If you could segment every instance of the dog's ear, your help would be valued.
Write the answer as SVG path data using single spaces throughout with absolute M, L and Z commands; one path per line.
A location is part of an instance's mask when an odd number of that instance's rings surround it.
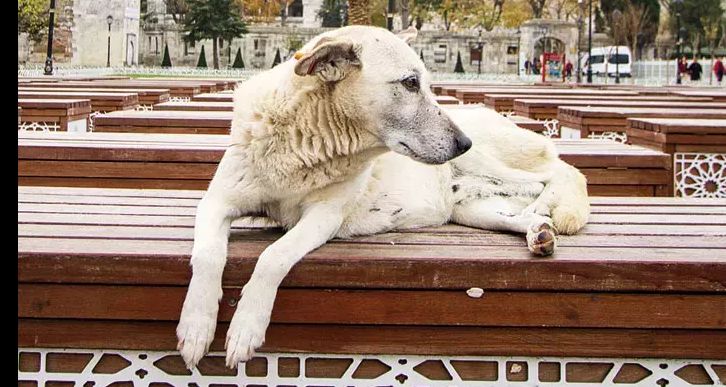
M 405 30 L 403 30 L 398 33 L 397 32 L 397 36 L 403 40 L 408 44 L 414 40 L 417 37 L 418 31 L 414 26 L 410 26 Z
M 295 73 L 300 76 L 317 75 L 327 82 L 332 82 L 341 80 L 352 70 L 361 66 L 361 63 L 359 58 L 360 46 L 347 39 L 336 38 L 336 39 L 324 37 L 319 40 L 310 53 L 296 53 L 295 58 L 299 60 L 295 67 Z

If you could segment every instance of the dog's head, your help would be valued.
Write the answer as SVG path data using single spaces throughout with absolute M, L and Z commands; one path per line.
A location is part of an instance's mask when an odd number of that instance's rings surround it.
M 315 76 L 329 85 L 335 103 L 340 103 L 347 116 L 365 124 L 367 130 L 371 131 L 390 149 L 418 161 L 431 164 L 441 164 L 466 152 L 471 146 L 471 141 L 440 108 L 430 90 L 429 75 L 418 55 L 407 43 L 417 35 L 414 28 L 404 31 L 398 36 L 384 29 L 364 26 L 351 26 L 328 32 L 311 41 L 296 54 L 295 74 L 302 77 Z

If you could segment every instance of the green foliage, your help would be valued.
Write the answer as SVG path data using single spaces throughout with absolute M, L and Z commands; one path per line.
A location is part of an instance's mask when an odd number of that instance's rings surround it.
M 281 63 L 281 56 L 279 48 L 276 51 L 275 58 L 274 56 L 273 62 L 271 67 L 275 67 L 277 65 Z
M 199 58 L 197 63 L 197 67 L 205 68 L 209 67 L 207 65 L 204 47 L 202 44 L 202 46 Z
M 670 16 L 670 29 L 674 37 L 679 35 L 677 26 L 680 18 L 680 24 L 682 31 L 680 35 L 683 40 L 682 52 L 686 52 L 703 54 L 702 46 L 706 46 L 712 52 L 720 46 L 726 43 L 722 39 L 726 25 L 726 18 L 721 0 L 683 0 L 682 4 L 678 5 L 675 0 L 662 0 L 664 5 L 668 9 Z
M 38 40 L 42 32 L 48 29 L 49 15 L 49 2 L 46 0 L 18 0 L 18 28 L 19 32 L 27 32 L 33 40 Z
M 247 32 L 246 26 L 240 15 L 241 11 L 238 4 L 230 0 L 186 0 L 188 11 L 184 18 L 184 26 L 187 34 L 184 38 L 188 41 L 198 41 L 206 39 L 216 39 L 221 38 L 228 41 L 241 36 Z
M 163 67 L 172 67 L 172 65 L 169 53 L 168 47 L 169 46 L 165 44 L 164 53 L 161 65 Z
M 303 45 L 303 40 L 296 36 L 291 35 L 287 37 L 286 41 L 287 51 L 296 51 L 300 49 Z
M 238 48 L 234 61 L 232 65 L 232 68 L 240 69 L 244 69 L 245 66 L 242 57 L 241 52 L 241 48 Z
M 454 71 L 456 73 L 462 73 L 466 72 L 464 70 L 462 61 L 461 56 L 459 51 L 457 51 L 457 59 Z
M 317 14 L 317 16 L 322 22 L 322 27 L 340 27 L 347 24 L 347 14 L 343 16 L 343 6 L 346 0 L 324 0 L 323 4 Z
M 616 9 L 626 13 L 629 3 L 637 6 L 641 5 L 645 7 L 646 15 L 643 25 L 642 34 L 642 39 L 638 40 L 641 45 L 654 42 L 657 34 L 659 24 L 660 6 L 659 0 L 601 0 L 601 11 L 604 16 L 603 23 L 612 26 L 612 12 Z

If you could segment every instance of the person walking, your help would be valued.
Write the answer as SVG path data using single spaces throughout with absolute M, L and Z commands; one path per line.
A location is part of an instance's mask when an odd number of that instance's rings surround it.
M 714 64 L 713 69 L 718 84 L 721 85 L 725 70 L 723 62 L 721 57 L 719 57 Z
M 685 80 L 685 78 L 687 71 L 687 61 L 685 56 L 684 56 L 678 60 L 677 65 L 678 63 L 677 73 L 681 80 Z
M 570 79 L 571 80 L 572 75 L 573 65 L 570 60 L 567 60 L 564 70 L 565 76 L 569 82 Z
M 531 63 L 528 58 L 524 63 L 525 73 L 528 75 L 532 74 L 531 73 Z
M 698 58 L 694 57 L 693 61 L 687 68 L 690 75 L 690 78 L 692 82 L 696 82 L 700 80 L 701 78 L 702 71 L 702 67 L 698 62 Z

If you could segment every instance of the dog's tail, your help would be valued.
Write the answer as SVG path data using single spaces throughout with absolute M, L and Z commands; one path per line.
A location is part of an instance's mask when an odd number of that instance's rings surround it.
M 552 178 L 546 186 L 544 194 L 548 194 L 553 200 L 550 207 L 551 215 L 554 226 L 559 233 L 567 235 L 575 234 L 587 223 L 590 211 L 590 205 L 587 190 L 587 181 L 584 175 L 580 171 L 561 160 L 558 160 L 555 173 Z

